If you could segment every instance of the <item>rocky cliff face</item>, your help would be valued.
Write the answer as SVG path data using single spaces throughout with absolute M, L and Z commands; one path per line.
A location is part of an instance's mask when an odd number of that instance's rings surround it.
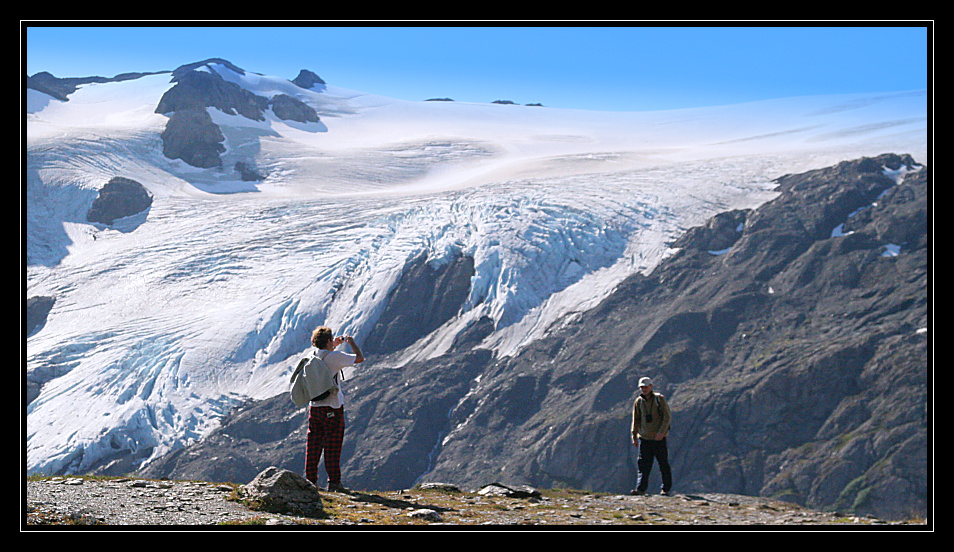
M 404 268 L 401 280 L 388 297 L 381 318 L 362 345 L 364 351 L 370 354 L 386 354 L 401 350 L 411 345 L 457 315 L 469 292 L 471 279 L 474 275 L 474 260 L 470 256 L 458 255 L 445 265 L 437 267 L 432 266 L 424 255 L 415 259 Z
M 639 376 L 651 376 L 674 410 L 670 447 L 676 491 L 735 493 L 779 498 L 818 508 L 848 510 L 890 519 L 926 515 L 928 435 L 927 203 L 929 172 L 907 156 L 887 155 L 778 179 L 779 197 L 755 210 L 722 213 L 676 242 L 679 251 L 649 274 L 630 277 L 595 309 L 563 321 L 549 335 L 511 358 L 497 359 L 464 336 L 452 352 L 436 360 L 393 368 L 400 353 L 372 358 L 349 382 L 348 428 L 343 456 L 347 484 L 356 488 L 404 489 L 420 481 L 442 481 L 475 488 L 490 481 L 626 493 L 635 481 L 635 453 L 629 441 L 630 414 Z M 305 414 L 282 395 L 244 408 L 204 441 L 147 466 L 144 475 L 246 482 L 270 464 L 300 471 L 303 465 Z M 475 338 L 493 330 L 486 321 L 473 324 Z

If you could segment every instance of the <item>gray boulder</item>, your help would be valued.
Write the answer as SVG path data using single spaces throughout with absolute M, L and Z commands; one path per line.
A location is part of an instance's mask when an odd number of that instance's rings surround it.
M 321 517 L 325 515 L 322 502 L 317 487 L 300 475 L 292 471 L 271 466 L 264 470 L 242 489 L 243 498 L 251 509 L 309 517 Z
M 510 486 L 495 482 L 484 486 L 476 494 L 483 496 L 492 496 L 514 498 L 539 498 L 542 496 L 540 492 L 534 488 L 526 485 Z

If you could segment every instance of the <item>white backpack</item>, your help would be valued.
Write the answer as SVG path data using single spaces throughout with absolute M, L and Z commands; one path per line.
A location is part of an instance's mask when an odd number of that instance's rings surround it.
M 338 391 L 336 380 L 331 371 L 316 351 L 312 356 L 301 359 L 291 377 L 290 397 L 297 407 L 303 407 L 313 400 L 321 400 Z

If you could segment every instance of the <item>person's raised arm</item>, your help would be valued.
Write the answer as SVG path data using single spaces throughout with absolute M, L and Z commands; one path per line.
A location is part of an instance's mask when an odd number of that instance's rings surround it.
M 363 362 L 365 359 L 359 347 L 355 341 L 352 336 L 346 336 L 345 340 L 349 345 L 352 351 L 356 357 L 354 363 L 357 364 Z

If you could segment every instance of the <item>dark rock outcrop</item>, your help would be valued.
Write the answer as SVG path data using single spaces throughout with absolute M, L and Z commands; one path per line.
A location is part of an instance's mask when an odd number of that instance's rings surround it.
M 26 78 L 26 88 L 37 90 L 62 101 L 68 101 L 71 94 L 81 85 L 95 83 L 119 82 L 138 78 L 149 75 L 158 74 L 163 72 L 151 72 L 123 73 L 111 78 L 94 76 L 90 77 L 76 77 L 58 78 L 48 72 L 40 72 Z
M 297 77 L 290 82 L 301 88 L 308 90 L 313 88 L 317 85 L 325 85 L 326 83 L 316 74 L 306 69 L 302 69 Z
M 48 315 L 55 303 L 55 298 L 50 296 L 35 296 L 27 298 L 26 335 L 31 335 L 45 324 Z
M 687 247 L 702 251 L 718 252 L 728 249 L 741 237 L 747 211 L 741 210 L 736 210 L 718 214 L 710 219 L 705 225 L 693 228 L 673 243 L 672 247 L 681 249 Z
M 388 298 L 384 312 L 363 345 L 367 352 L 374 354 L 386 354 L 405 348 L 457 315 L 469 292 L 471 279 L 475 271 L 473 258 L 467 255 L 458 255 L 444 265 L 434 267 L 424 255 L 407 264 L 399 282 Z
M 220 154 L 224 152 L 224 136 L 207 111 L 209 106 L 231 115 L 239 114 L 253 120 L 264 120 L 264 112 L 268 104 L 267 100 L 253 94 L 233 83 L 227 81 L 214 71 L 200 71 L 195 69 L 213 63 L 223 65 L 240 74 L 245 72 L 224 60 L 211 59 L 204 61 L 182 66 L 173 71 L 173 80 L 176 84 L 163 95 L 156 108 L 155 113 L 170 115 L 169 120 L 161 136 L 163 144 L 163 154 L 169 159 L 180 159 L 196 168 L 210 168 L 223 166 Z
M 249 162 L 240 161 L 235 163 L 234 168 L 239 174 L 242 181 L 250 182 L 253 181 L 261 181 L 265 179 L 265 176 Z
M 150 208 L 152 203 L 152 197 L 148 190 L 135 180 L 123 177 L 114 177 L 101 188 L 96 198 L 87 213 L 87 221 L 111 225 L 118 219 L 142 213 Z
M 264 121 L 264 112 L 268 105 L 267 99 L 252 93 L 231 82 L 227 81 L 214 71 L 198 71 L 194 70 L 184 71 L 177 70 L 174 74 L 173 81 L 177 83 L 163 95 L 156 109 L 156 113 L 164 114 L 184 110 L 213 107 L 229 115 L 240 115 L 249 119 L 259 121 Z
M 224 135 L 208 113 L 207 108 L 215 108 L 226 114 L 240 116 L 256 121 L 265 121 L 265 111 L 271 108 L 274 114 L 281 119 L 303 123 L 316 122 L 320 120 L 314 108 L 292 96 L 279 94 L 270 99 L 257 95 L 222 77 L 212 66 L 219 65 L 239 75 L 245 75 L 245 71 L 224 59 L 213 58 L 181 66 L 171 72 L 171 80 L 174 84 L 160 99 L 154 112 L 169 116 L 169 120 L 161 136 L 164 156 L 171 159 L 180 159 L 197 168 L 222 167 L 221 154 L 225 152 Z M 41 72 L 26 78 L 26 88 L 40 91 L 62 101 L 68 101 L 68 96 L 83 84 L 113 82 L 133 79 L 156 73 L 127 73 L 111 77 L 58 78 L 47 72 Z M 324 81 L 310 71 L 302 70 L 293 83 L 302 88 L 309 89 L 325 85 Z
M 209 168 L 221 166 L 222 162 L 220 155 L 225 151 L 224 143 L 224 136 L 221 131 L 204 108 L 186 108 L 173 112 L 161 136 L 163 144 L 163 154 L 170 159 L 180 159 L 192 166 L 199 168 Z
M 55 303 L 55 297 L 49 296 L 32 296 L 27 299 L 25 328 L 26 338 L 40 331 L 46 323 L 49 314 Z M 33 372 L 25 375 L 26 393 L 27 404 L 31 403 L 39 394 L 45 382 L 45 378 L 39 372 Z
M 303 123 L 312 122 L 318 122 L 319 118 L 314 108 L 295 98 L 284 94 L 279 94 L 270 99 L 270 104 L 275 115 L 281 119 L 295 121 Z
M 731 492 L 782 498 L 806 505 L 895 518 L 925 515 L 927 496 L 927 244 L 926 207 L 928 168 L 908 175 L 899 185 L 882 170 L 915 165 L 909 157 L 888 155 L 779 179 L 780 197 L 752 211 L 720 215 L 679 241 L 682 251 L 660 264 L 652 274 L 632 276 L 598 307 L 514 357 L 501 362 L 495 373 L 484 372 L 481 390 L 487 401 L 471 410 L 462 408 L 458 438 L 445 445 L 428 477 L 458 482 L 477 481 L 494 464 L 487 457 L 505 458 L 508 473 L 536 486 L 557 485 L 619 491 L 634 483 L 634 453 L 627 443 L 630 410 L 639 376 L 652 376 L 675 410 L 670 449 L 677 487 L 685 491 Z M 744 214 L 743 231 L 733 235 Z
M 39 91 L 62 101 L 68 101 L 68 96 L 74 92 L 79 85 L 94 81 L 87 79 L 67 79 L 58 78 L 48 72 L 40 72 L 28 77 L 26 83 L 26 88 Z
M 225 60 L 215 58 L 178 67 L 173 73 L 172 81 L 176 83 L 160 99 L 155 112 L 171 116 L 162 135 L 163 154 L 170 159 L 180 159 L 193 166 L 200 168 L 222 167 L 221 154 L 225 152 L 223 133 L 213 121 L 206 109 L 215 108 L 226 114 L 240 116 L 256 121 L 265 121 L 265 111 L 271 107 L 276 116 L 282 119 L 305 123 L 320 121 L 317 113 L 312 107 L 291 96 L 280 94 L 270 99 L 257 95 L 226 79 L 214 70 L 199 70 L 210 65 L 221 65 L 238 74 L 245 75 L 245 71 Z M 298 75 L 303 83 L 312 81 L 308 75 Z M 247 173 L 242 172 L 243 180 L 260 180 L 260 178 L 247 178 Z

